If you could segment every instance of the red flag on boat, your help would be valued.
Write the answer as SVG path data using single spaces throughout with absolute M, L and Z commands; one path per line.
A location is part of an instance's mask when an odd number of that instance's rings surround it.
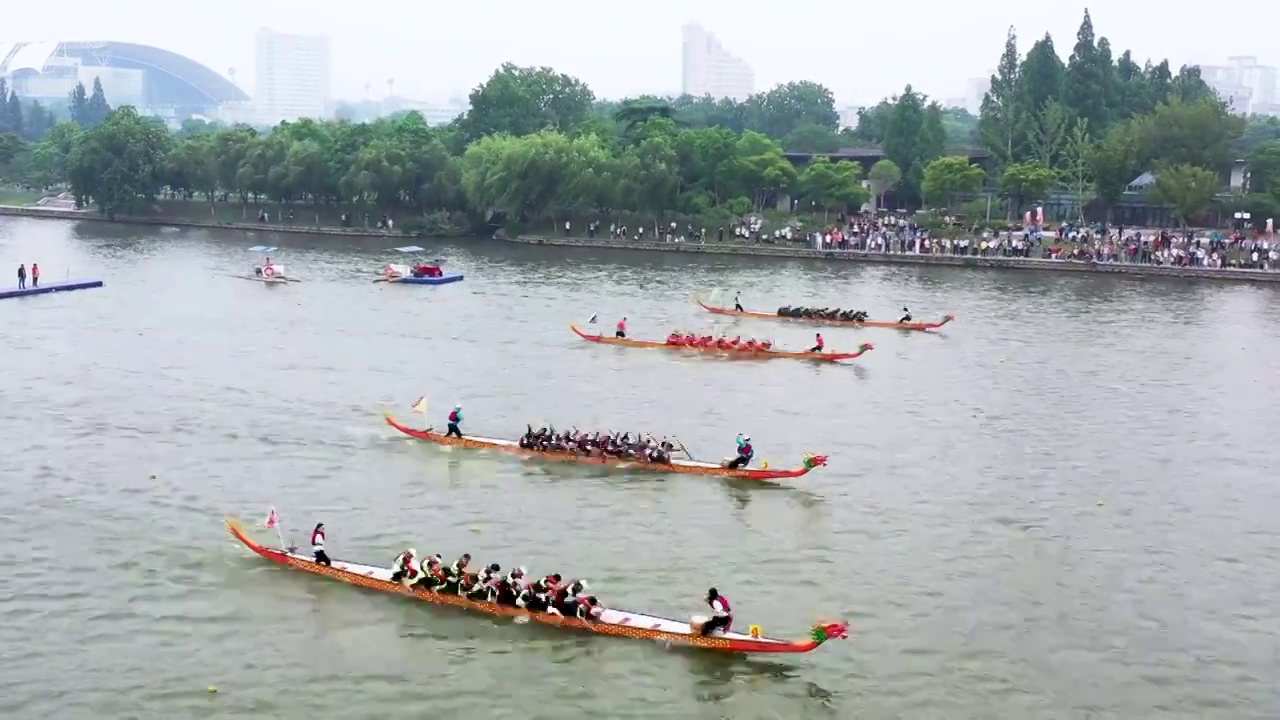
M 278 527 L 279 523 L 278 513 L 274 507 L 272 507 L 264 524 L 265 528 L 273 528 Z

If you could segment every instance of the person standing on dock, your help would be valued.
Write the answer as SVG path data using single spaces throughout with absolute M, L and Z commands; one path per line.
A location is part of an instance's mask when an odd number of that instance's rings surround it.
M 626 325 L 627 319 L 625 316 L 617 323 L 616 327 L 615 338 L 626 338 Z
M 17 271 L 18 285 L 18 289 L 25 289 L 27 273 L 26 272 L 25 265 L 20 264 L 20 265 Z
M 33 262 L 31 270 L 31 287 L 34 288 L 38 287 L 39 278 L 40 272 L 37 264 Z

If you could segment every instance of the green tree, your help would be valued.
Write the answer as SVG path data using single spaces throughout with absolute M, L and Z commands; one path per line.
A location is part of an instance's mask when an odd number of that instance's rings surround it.
M 934 205 L 946 205 L 951 201 L 955 194 L 963 192 L 975 192 L 981 188 L 985 172 L 981 167 L 974 165 L 965 157 L 952 156 L 935 159 L 925 169 L 922 187 L 925 198 Z
M 138 208 L 142 202 L 153 200 L 160 190 L 166 154 L 170 145 L 170 138 L 163 128 L 140 117 L 132 107 L 124 107 L 109 114 L 103 123 L 77 137 L 68 160 L 69 179 L 78 204 L 94 203 L 99 211 L 114 220 L 117 214 Z
M 1087 128 L 1097 132 L 1104 131 L 1110 121 L 1109 103 L 1114 96 L 1115 82 L 1115 72 L 1107 46 L 1105 55 L 1096 42 L 1090 15 L 1087 8 L 1077 34 L 1077 41 L 1067 65 L 1063 88 L 1063 100 L 1070 113 L 1086 122 Z
M 84 125 L 91 128 L 103 123 L 112 109 L 106 99 L 102 84 L 99 78 L 95 77 L 91 93 L 87 101 L 85 112 L 87 121 Z
M 884 134 L 883 147 L 886 157 L 894 162 L 903 172 L 901 188 L 905 200 L 910 203 L 921 200 L 921 186 L 925 167 L 935 159 L 941 156 L 945 148 L 945 130 L 942 125 L 941 109 L 935 102 L 926 106 L 927 98 L 907 85 L 903 93 L 894 99 L 892 112 Z
M 1155 182 L 1149 190 L 1149 195 L 1152 200 L 1170 207 L 1183 227 L 1190 220 L 1202 215 L 1211 205 L 1222 185 L 1219 175 L 1211 170 L 1184 164 L 1183 165 L 1163 166 L 1155 172 Z
M 1061 101 L 1066 73 L 1066 68 L 1056 51 L 1052 37 L 1047 34 L 1036 42 L 1028 52 L 1018 74 L 1017 98 L 1024 120 L 1032 115 L 1040 113 L 1052 102 Z
M 1233 147 L 1233 154 L 1237 157 L 1241 158 L 1250 156 L 1257 147 L 1265 143 L 1280 140 L 1280 117 L 1252 115 L 1247 118 L 1242 134 L 1236 141 Z
M 88 94 L 83 84 L 78 82 L 69 95 L 69 110 L 71 120 L 83 127 L 89 127 L 91 118 L 88 106 Z
M 1134 120 L 1113 127 L 1091 150 L 1088 155 L 1089 170 L 1093 180 L 1096 195 L 1103 203 L 1106 209 L 1108 222 L 1112 211 L 1130 183 L 1142 172 L 1139 151 L 1142 122 Z
M 1017 36 L 1014 28 L 1010 27 L 1006 39 L 1005 46 L 997 71 L 991 78 L 989 91 L 984 94 L 980 113 L 978 130 L 984 144 L 1002 165 L 1014 162 L 1019 144 L 1019 129 L 1022 123 L 1023 109 L 1018 99 L 1021 66 L 1017 46 Z
M 1093 180 L 1091 157 L 1094 147 L 1089 131 L 1087 121 L 1081 116 L 1076 122 L 1067 135 L 1063 146 L 1061 169 L 1063 178 L 1071 190 L 1075 200 L 1078 221 L 1084 221 L 1084 207 L 1090 198 Z
M 717 100 L 710 97 L 697 97 L 685 95 L 675 99 L 672 104 L 675 111 L 675 119 L 693 128 L 700 129 L 715 127 L 721 127 L 740 134 L 748 127 L 747 106 L 726 98 Z
M 736 142 L 736 167 L 739 177 L 738 187 L 752 196 L 754 208 L 763 209 L 770 198 L 787 191 L 794 186 L 797 175 L 794 165 L 784 157 L 781 146 L 765 135 L 748 130 Z
M 1139 161 L 1149 169 L 1157 164 L 1186 165 L 1212 169 L 1219 172 L 1226 172 L 1234 159 L 1233 146 L 1245 127 L 1243 119 L 1231 114 L 1216 101 L 1204 99 L 1192 102 L 1185 102 L 1176 98 L 1158 106 L 1152 116 L 1142 123 L 1138 152 Z
M 839 129 L 839 115 L 835 108 L 835 100 L 830 90 L 816 82 L 800 81 L 780 85 L 765 93 L 753 96 L 748 102 L 748 122 L 750 128 L 771 138 L 783 139 L 802 126 L 813 125 L 823 128 L 833 133 Z
M 570 132 L 586 120 L 592 109 L 595 94 L 581 81 L 548 68 L 521 67 L 508 63 L 501 66 L 489 79 L 470 93 L 470 107 L 464 123 L 469 138 L 474 139 L 493 134 L 506 133 L 517 136 L 532 134 L 547 128 Z
M 861 183 L 862 167 L 849 161 L 831 163 L 828 158 L 819 156 L 812 159 L 800 174 L 797 180 L 797 185 L 801 196 L 822 207 L 824 223 L 828 221 L 830 210 L 834 208 L 846 208 L 852 205 L 860 206 L 871 196 Z
M 1051 100 L 1041 111 L 1029 117 L 1027 138 L 1028 158 L 1046 167 L 1054 168 L 1058 166 L 1068 135 L 1070 122 L 1069 113 L 1065 106 L 1055 100 Z
M 1034 161 L 1011 165 L 1005 168 L 1000 179 L 1001 189 L 1010 200 L 1010 219 L 1014 218 L 1014 212 L 1025 203 L 1043 199 L 1058 180 L 1057 174 L 1050 168 Z
M 902 172 L 898 165 L 887 157 L 876 162 L 870 169 L 868 173 L 868 178 L 870 185 L 870 189 L 876 202 L 875 210 L 882 206 L 884 194 L 896 187 L 902 178 Z
M 814 124 L 806 124 L 798 127 L 793 130 L 783 138 L 782 145 L 787 152 L 808 153 L 833 153 L 841 148 L 841 139 L 839 135 L 825 127 Z
M 1268 192 L 1280 196 L 1280 141 L 1272 141 L 1255 147 L 1248 160 L 1249 182 L 1249 191 L 1256 193 Z
M 951 149 L 968 149 L 981 147 L 982 143 L 978 128 L 979 124 L 979 118 L 963 108 L 955 107 L 942 108 L 942 118 L 946 136 L 946 148 Z

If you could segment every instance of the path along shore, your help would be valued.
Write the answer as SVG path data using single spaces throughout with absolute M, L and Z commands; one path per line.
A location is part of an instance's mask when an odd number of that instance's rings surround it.
M 987 257 L 843 250 L 820 250 L 763 244 L 643 242 L 531 235 L 502 238 L 505 242 L 532 245 L 623 250 L 653 252 L 751 256 L 912 265 L 933 265 L 963 267 L 1109 274 L 1136 277 L 1169 277 L 1207 279 L 1224 281 L 1280 283 L 1280 270 L 1261 270 L 1226 268 L 1176 267 L 1120 262 L 1103 263 L 1027 258 Z M 29 207 L 0 205 L 0 216 L 127 224 L 356 237 L 406 237 L 402 234 L 373 229 L 274 223 L 247 223 L 213 222 L 163 216 L 118 216 L 114 222 L 95 212 L 33 206 Z
M 1280 271 L 1225 268 L 1177 267 L 1121 262 L 1088 262 L 1027 258 L 987 257 L 846 250 L 822 250 L 763 244 L 637 242 L 548 236 L 525 236 L 504 239 L 508 242 L 535 245 L 615 249 L 639 251 L 696 253 L 722 255 L 741 255 L 909 265 L 924 265 L 1111 274 L 1138 277 L 1164 277 L 1197 278 L 1232 281 L 1280 283 Z

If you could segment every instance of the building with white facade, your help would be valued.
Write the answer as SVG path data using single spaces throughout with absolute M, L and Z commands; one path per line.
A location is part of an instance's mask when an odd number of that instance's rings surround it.
M 260 122 L 270 124 L 302 118 L 321 118 L 326 114 L 330 97 L 330 42 L 327 37 L 286 34 L 263 28 L 257 33 L 255 101 L 256 113 Z
M 753 70 L 744 60 L 726 50 L 717 39 L 698 24 L 692 23 L 683 26 L 683 70 L 682 93 L 698 97 L 709 96 L 715 99 L 730 98 L 739 102 L 745 100 L 755 92 L 755 79 Z
M 1229 106 L 1233 112 L 1240 114 L 1273 114 L 1280 110 L 1277 103 L 1277 69 L 1272 66 L 1259 65 L 1256 57 L 1246 56 L 1228 57 L 1225 65 L 1199 65 L 1202 78 Z

